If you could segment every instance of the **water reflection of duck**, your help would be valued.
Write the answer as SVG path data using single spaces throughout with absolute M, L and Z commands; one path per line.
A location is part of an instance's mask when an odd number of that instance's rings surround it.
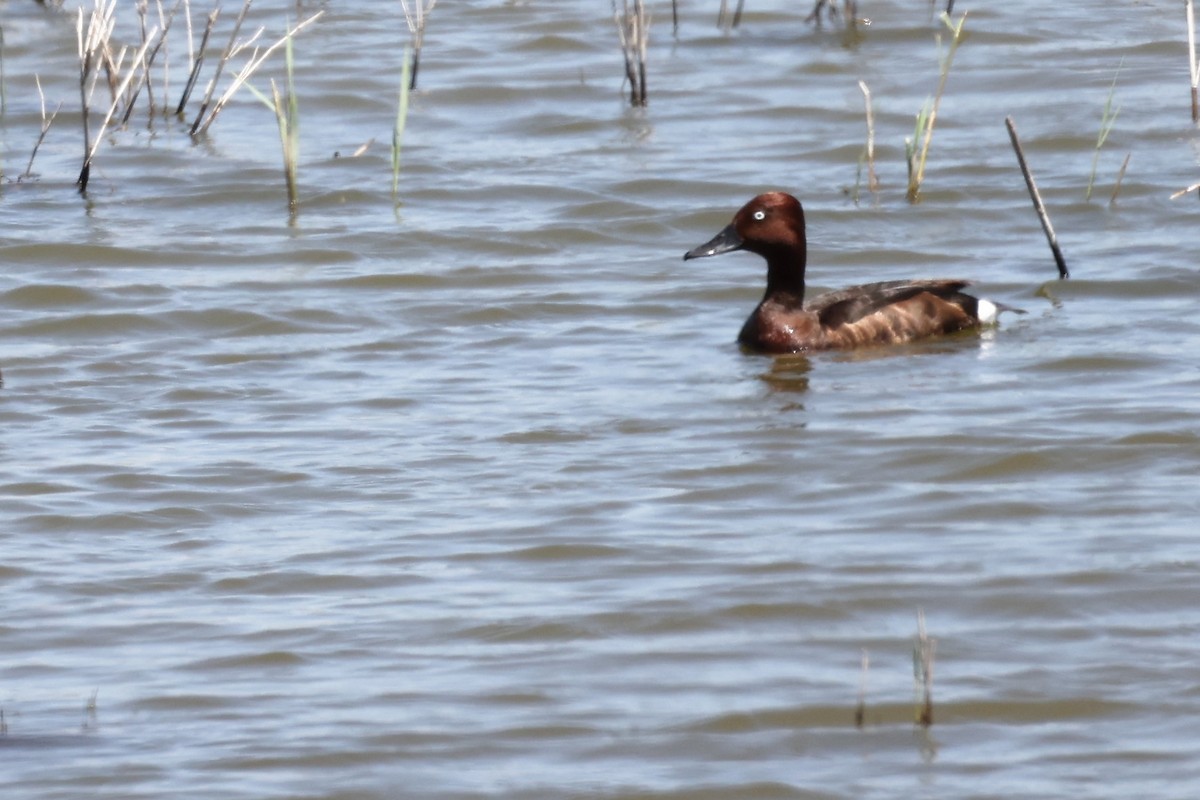
M 789 193 L 771 192 L 755 197 L 738 211 L 730 224 L 710 241 L 684 254 L 684 260 L 707 257 L 744 249 L 767 259 L 767 284 L 764 297 L 743 326 L 737 341 L 748 350 L 771 353 L 799 352 L 905 342 L 994 324 L 1000 311 L 1022 311 L 962 292 L 969 281 L 946 279 L 899 280 L 860 285 L 819 295 L 804 303 L 806 256 L 805 221 L 801 203 Z

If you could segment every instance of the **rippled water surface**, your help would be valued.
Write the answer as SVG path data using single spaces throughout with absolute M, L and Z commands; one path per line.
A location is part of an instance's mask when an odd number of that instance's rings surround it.
M 136 114 L 103 137 L 86 197 L 75 192 L 82 147 L 73 9 L 2 0 L 4 105 L 0 128 L 0 654 L 4 786 L 21 797 L 566 798 L 1194 797 L 1200 792 L 1200 557 L 1200 386 L 1195 194 L 1169 198 L 1198 179 L 1199 134 L 1191 122 L 1184 13 L 1177 1 L 955 4 L 969 16 L 940 107 L 920 204 L 905 202 L 904 138 L 937 81 L 940 26 L 925 1 L 863 0 L 858 33 L 804 22 L 811 3 L 750 0 L 738 30 L 716 28 L 717 2 L 683 3 L 675 36 L 668 2 L 652 2 L 648 109 L 630 111 L 608 2 L 447 0 L 432 12 L 403 142 L 399 207 L 392 204 L 390 151 L 406 27 L 397 3 L 255 3 L 245 26 L 273 39 L 297 16 L 325 12 L 295 43 L 300 128 L 299 211 L 289 220 L 274 115 L 243 90 L 198 142 L 179 121 Z M 683 263 L 751 195 L 771 187 L 799 194 L 808 212 L 812 288 L 903 277 L 969 277 L 985 295 L 1029 311 L 984 334 L 870 352 L 773 359 L 739 353 L 733 337 L 761 292 L 762 264 L 749 254 Z M 1074 275 L 1058 282 L 1002 122 L 1013 115 Z M 914 728 L 913 642 L 920 610 L 935 644 L 933 727 Z M 879 193 L 857 179 L 866 132 L 860 79 L 874 95 Z M 171 96 L 182 88 L 187 48 L 179 26 L 167 51 Z M 1093 198 L 1084 195 L 1113 78 L 1114 128 L 1099 153 Z M 36 75 L 57 118 L 24 177 L 41 124 Z M 134 4 L 120 4 L 117 38 L 136 42 Z M 218 23 L 203 83 L 233 24 L 230 8 Z M 253 82 L 284 76 L 280 52 Z M 866 724 L 853 724 L 861 690 Z

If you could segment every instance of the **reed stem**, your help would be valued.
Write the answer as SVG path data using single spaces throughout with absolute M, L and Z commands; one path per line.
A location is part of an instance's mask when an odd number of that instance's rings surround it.
M 868 172 L 868 190 L 873 194 L 878 192 L 879 184 L 875 168 L 875 138 L 872 100 L 870 91 L 865 81 L 859 80 L 858 85 L 864 96 L 867 131 L 867 137 L 864 154 Z
M 181 116 L 193 91 L 204 61 L 204 56 L 210 36 L 216 21 L 220 13 L 220 7 L 216 6 L 208 16 L 205 29 L 202 36 L 199 48 L 194 48 L 191 27 L 190 7 L 188 14 L 188 24 L 189 30 L 188 39 L 190 51 L 189 56 L 192 66 L 179 101 L 175 110 L 176 116 Z
M 407 0 L 400 0 L 410 34 L 411 40 L 411 62 L 409 91 L 415 91 L 420 62 L 420 58 L 427 20 L 438 0 L 414 0 L 412 10 L 409 6 Z
M 39 77 L 35 74 L 35 82 L 39 95 L 41 115 L 41 127 L 39 135 L 32 150 L 26 169 L 20 179 L 26 179 L 32 177 L 32 167 L 38 151 L 63 104 L 61 100 L 50 117 L 46 116 L 46 107 L 44 94 Z
M 1115 206 L 1118 194 L 1120 190 L 1125 173 L 1131 157 L 1131 153 L 1127 153 L 1121 167 L 1118 172 L 1113 191 L 1109 201 L 1110 207 Z
M 1113 111 L 1112 106 L 1115 90 L 1123 62 L 1122 58 L 1112 82 L 1108 96 L 1102 113 L 1102 117 L 1088 182 L 1085 194 L 1085 201 L 1089 201 L 1093 191 L 1100 151 L 1112 130 L 1120 110 Z
M 1192 123 L 1200 123 L 1200 83 L 1200 62 L 1197 62 L 1195 42 L 1195 18 L 1193 4 L 1193 0 L 1185 0 L 1185 12 L 1187 31 L 1189 61 Z
M 235 75 L 229 86 L 213 106 L 208 116 L 201 124 L 193 126 L 194 135 L 204 135 L 220 113 L 240 88 L 278 48 L 288 43 L 299 32 L 322 16 L 324 11 L 320 10 L 293 27 L 278 40 L 261 52 L 256 47 L 251 57 Z M 261 33 L 261 29 L 251 38 L 252 42 Z M 239 53 L 248 43 L 234 51 Z
M 253 36 L 243 45 L 239 46 L 236 39 L 253 0 L 244 0 L 243 5 L 235 22 L 229 38 L 219 60 L 215 71 L 206 88 L 205 94 L 189 133 L 193 136 L 197 135 L 200 126 L 205 117 L 221 75 L 227 63 L 233 55 L 252 42 L 261 34 L 261 30 Z M 215 15 L 219 13 L 219 6 L 213 12 L 211 16 L 215 21 Z
M 1069 272 L 1058 243 L 1057 238 L 1032 174 L 1027 165 L 1012 116 L 1008 116 L 1005 120 L 1007 129 L 1029 192 L 1056 263 L 1060 279 L 1069 278 Z
M 647 103 L 647 88 L 646 67 L 649 32 L 649 15 L 642 0 L 633 0 L 632 10 L 629 0 L 622 0 L 622 8 L 618 9 L 616 0 L 612 0 L 613 16 L 617 28 L 624 60 L 626 78 L 630 86 L 630 104 L 634 107 L 645 107 Z
M 923 610 L 918 609 L 918 636 L 914 642 L 913 653 L 914 689 L 920 698 L 915 715 L 917 724 L 928 729 L 933 723 L 933 711 L 932 694 L 934 658 L 936 649 L 936 640 L 927 635 Z
M 941 15 L 942 22 L 950 30 L 952 37 L 947 53 L 941 61 L 939 81 L 935 95 L 918 116 L 917 129 L 914 133 L 913 144 L 909 149 L 909 180 L 907 198 L 911 204 L 918 201 L 937 115 L 955 53 L 962 40 L 963 30 L 968 12 L 964 12 L 956 25 L 946 12 Z M 914 165 L 915 144 L 918 138 L 923 140 Z
M 867 690 L 869 671 L 869 657 L 867 649 L 863 648 L 861 653 L 860 670 L 860 681 L 857 704 L 854 715 L 855 726 L 860 729 L 864 728 L 865 722 L 865 701 Z
M 392 192 L 394 206 L 399 206 L 399 194 L 398 190 L 401 165 L 402 142 L 408 113 L 410 89 L 410 59 L 407 47 L 403 58 L 397 113 L 392 134 L 391 151 L 392 173 L 393 171 Z

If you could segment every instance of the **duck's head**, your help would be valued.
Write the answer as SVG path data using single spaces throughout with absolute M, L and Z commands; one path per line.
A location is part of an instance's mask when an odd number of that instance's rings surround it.
M 743 206 L 735 215 L 731 223 L 708 242 L 685 253 L 684 260 L 713 256 L 738 250 L 746 250 L 763 256 L 770 260 L 776 256 L 797 255 L 802 258 L 806 247 L 804 214 L 800 202 L 792 195 L 782 192 L 768 192 L 757 196 Z

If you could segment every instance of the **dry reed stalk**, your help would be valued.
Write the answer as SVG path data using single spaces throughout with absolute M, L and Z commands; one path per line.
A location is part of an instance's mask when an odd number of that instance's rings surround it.
M 198 112 L 189 132 L 193 136 L 197 135 L 198 129 L 208 109 L 221 75 L 226 65 L 232 57 L 254 42 L 264 32 L 261 28 L 245 43 L 238 43 L 237 38 L 246 15 L 250 7 L 252 0 L 244 0 L 243 5 L 235 22 L 229 38 L 218 62 L 217 67 L 206 88 L 205 94 Z M 214 19 L 220 8 L 215 8 L 213 14 Z
M 35 82 L 39 95 L 41 115 L 41 130 L 33 148 L 26 169 L 20 179 L 26 179 L 32 177 L 32 167 L 37 153 L 57 115 L 63 104 L 61 100 L 51 115 L 47 118 L 44 94 L 41 86 L 39 77 L 35 74 Z
M 207 117 L 201 124 L 197 117 L 197 124 L 193 124 L 193 135 L 204 135 L 223 109 L 241 87 L 278 48 L 286 44 L 299 32 L 321 17 L 325 11 L 321 10 L 296 25 L 280 39 L 260 52 L 259 48 L 255 48 L 250 58 L 235 75 L 228 88 L 213 105 Z M 240 52 L 243 47 L 236 48 L 235 52 Z M 258 36 L 257 32 L 251 41 Z
M 116 0 L 96 0 L 91 12 L 85 12 L 83 6 L 79 8 L 76 23 L 77 53 L 80 60 L 80 82 L 81 118 L 84 140 L 84 162 L 78 181 L 81 191 L 85 189 L 90 171 L 91 138 L 90 133 L 90 101 L 99 77 L 99 60 L 103 49 L 107 48 L 114 26 L 113 14 Z
M 5 73 L 4 70 L 4 37 L 3 26 L 0 24 L 0 115 L 3 115 L 6 111 Z
M 854 716 L 855 726 L 860 729 L 864 728 L 865 722 L 865 700 L 866 696 L 869 671 L 869 656 L 866 648 L 862 648 L 861 659 L 860 682 L 857 703 Z
M 875 139 L 872 100 L 870 91 L 865 81 L 859 80 L 858 85 L 864 96 L 867 131 L 867 138 L 864 155 L 868 171 L 868 190 L 873 194 L 878 192 L 879 184 L 875 168 L 875 153 L 874 149 Z
M 154 62 L 165 43 L 176 13 L 183 0 L 178 0 L 169 15 L 163 16 L 161 4 L 158 5 L 161 29 L 156 26 L 155 30 L 161 30 L 156 39 L 153 33 L 148 34 L 145 28 L 145 14 L 141 13 L 141 29 L 144 46 L 153 39 L 155 46 L 141 59 L 141 80 L 134 86 L 128 99 L 122 117 L 122 126 L 127 124 L 142 86 L 146 86 L 149 109 L 149 115 L 152 120 L 155 110 L 151 72 Z
M 420 58 L 427 20 L 438 0 L 414 0 L 413 9 L 409 7 L 407 0 L 400 0 L 410 34 L 411 40 L 411 62 L 409 91 L 415 90 L 418 75 Z
M 828 7 L 827 16 L 831 22 L 836 19 L 839 13 L 836 0 L 816 0 L 812 11 L 805 19 L 805 23 L 815 23 L 817 28 L 822 28 L 821 12 L 824 8 Z M 847 28 L 856 26 L 858 13 L 856 0 L 843 0 L 840 13 Z
M 1200 190 L 1200 183 L 1195 183 L 1172 194 L 1169 199 L 1174 200 L 1184 195 L 1194 191 Z
M 1032 174 L 1027 165 L 1012 116 L 1008 116 L 1005 120 L 1007 129 L 1029 192 L 1056 263 L 1060 279 L 1069 278 L 1069 272 L 1058 243 L 1057 238 Z
M 945 12 L 941 17 L 942 22 L 953 34 L 946 54 L 941 64 L 938 86 L 931 103 L 927 102 L 926 106 L 917 117 L 917 126 L 911 143 L 906 143 L 909 171 L 907 198 L 911 204 L 918 201 L 937 115 L 955 53 L 962 40 L 962 34 L 968 11 L 964 12 L 956 25 Z M 923 138 L 919 159 L 915 159 L 916 138 Z M 939 45 L 941 40 L 939 35 L 938 39 Z
M 628 0 L 622 0 L 622 8 L 618 9 L 616 0 L 612 0 L 613 16 L 617 28 L 624 60 L 626 77 L 630 85 L 630 102 L 632 107 L 645 107 L 647 103 L 647 90 L 646 67 L 650 22 L 643 0 L 633 0 L 632 12 Z
M 728 5 L 727 0 L 721 0 L 717 21 L 717 27 L 723 30 L 730 30 L 739 26 L 742 16 L 744 8 L 744 0 L 739 0 L 736 9 L 731 17 L 728 12 Z
M 189 4 L 187 15 L 188 29 L 189 61 L 193 64 L 175 111 L 176 116 L 181 116 L 193 90 L 204 61 L 204 56 L 210 36 L 216 21 L 220 13 L 220 7 L 216 6 L 208 16 L 206 26 L 198 49 L 194 47 L 191 23 L 190 8 Z
M 1200 62 L 1197 62 L 1195 43 L 1195 20 L 1193 4 L 1193 0 L 1185 0 L 1185 9 L 1188 43 L 1192 119 L 1194 124 L 1200 122 L 1200 83 Z
M 671 4 L 672 12 L 673 32 L 673 36 L 677 38 L 678 34 L 678 21 L 677 0 L 672 0 Z
M 914 691 L 921 697 L 915 712 L 916 723 L 928 729 L 933 723 L 932 687 L 933 681 L 933 667 L 937 641 L 927 635 L 923 610 L 918 609 L 918 635 L 914 642 L 913 653 Z

